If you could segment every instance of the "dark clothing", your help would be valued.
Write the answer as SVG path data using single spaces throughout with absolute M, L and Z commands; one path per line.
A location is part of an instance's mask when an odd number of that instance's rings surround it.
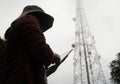
M 27 15 L 23 17 L 16 20 L 12 23 L 10 28 L 6 31 L 5 36 L 5 37 L 7 40 L 7 44 L 6 55 L 4 58 L 3 68 L 2 73 L 0 80 L 0 84 L 46 84 L 45 73 L 45 67 L 49 66 L 53 57 L 53 53 L 51 49 L 47 43 L 46 45 L 46 41 L 42 31 L 40 23 L 37 18 L 31 15 Z M 38 79 L 37 81 L 40 83 L 34 83 L 35 79 L 36 81 L 36 75 Z M 35 72 L 40 72 L 38 73 L 33 73 Z

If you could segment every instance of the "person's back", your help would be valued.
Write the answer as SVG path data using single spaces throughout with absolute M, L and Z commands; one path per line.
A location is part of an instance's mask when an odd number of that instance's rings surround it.
M 26 13 L 22 13 L 22 15 L 16 20 L 12 23 L 10 28 L 6 31 L 5 38 L 7 39 L 7 43 L 6 56 L 4 57 L 4 61 L 3 65 L 2 74 L 0 80 L 0 84 L 46 84 L 45 69 L 45 67 L 49 66 L 52 62 L 52 59 L 56 57 L 54 55 L 54 54 L 48 44 L 47 44 L 43 33 L 45 31 L 50 28 L 50 26 L 43 26 L 43 23 L 41 24 L 39 20 L 36 16 L 29 14 L 32 12 L 28 12 Z M 44 12 L 39 11 L 44 15 L 45 15 Z M 43 32 L 43 29 L 43 27 L 47 27 L 44 30 Z M 29 8 L 35 6 L 28 6 Z M 38 13 L 38 9 L 37 7 L 37 11 Z M 53 21 L 49 24 L 51 25 L 51 24 Z M 36 11 L 35 9 L 34 13 Z M 57 58 L 55 59 L 60 59 L 58 58 Z M 37 83 L 34 82 L 38 81 L 37 82 Z M 50 15 L 49 17 L 51 18 Z M 59 61 L 61 60 L 57 60 Z M 37 73 L 38 71 L 38 75 Z

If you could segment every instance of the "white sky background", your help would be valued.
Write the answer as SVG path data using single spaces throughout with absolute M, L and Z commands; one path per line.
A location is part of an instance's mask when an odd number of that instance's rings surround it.
M 74 38 L 75 22 L 72 21 L 72 20 L 75 16 L 75 0 L 18 0 L 0 0 L 0 11 L 1 9 L 0 16 L 0 36 L 4 37 L 4 33 L 9 26 L 11 22 L 15 19 L 21 14 L 22 10 L 26 5 L 31 4 L 36 4 L 42 7 L 46 12 L 47 13 L 53 16 L 55 19 L 53 27 L 45 33 L 45 34 L 47 41 L 50 45 L 53 50 L 54 51 L 60 54 L 62 54 L 67 51 L 71 49 L 71 44 L 74 43 Z M 115 54 L 119 52 L 120 50 L 120 37 L 119 39 L 120 31 L 120 4 L 120 0 L 83 0 L 83 4 L 87 18 L 91 31 L 94 36 L 96 41 L 96 45 L 98 52 L 101 56 L 101 62 L 107 81 L 108 84 L 110 84 L 109 81 L 110 76 L 109 73 L 110 72 L 109 68 L 109 64 L 114 58 L 115 60 Z M 51 84 L 73 84 L 73 53 L 74 55 L 73 51 L 70 56 L 68 58 L 58 69 L 55 73 L 48 78 L 48 83 Z

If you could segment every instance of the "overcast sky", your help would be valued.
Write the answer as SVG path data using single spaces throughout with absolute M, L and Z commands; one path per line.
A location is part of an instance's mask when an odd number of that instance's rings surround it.
M 71 49 L 71 44 L 74 43 L 74 39 L 75 23 L 72 19 L 75 17 L 75 4 L 76 0 L 0 0 L 0 11 L 1 9 L 0 16 L 0 36 L 3 37 L 4 37 L 4 33 L 8 27 L 9 27 L 11 22 L 15 19 L 21 14 L 22 10 L 26 5 L 30 4 L 34 4 L 38 5 L 44 9 L 46 13 L 47 13 L 53 16 L 55 19 L 53 27 L 45 33 L 45 34 L 47 41 L 50 45 L 53 50 L 54 51 L 60 54 L 60 55 Z M 83 0 L 83 5 L 86 15 L 91 31 L 94 36 L 96 41 L 96 45 L 98 52 L 101 56 L 101 62 L 107 81 L 108 84 L 110 84 L 109 82 L 110 74 L 109 63 L 113 60 L 114 60 L 116 56 L 114 55 L 117 54 L 120 50 L 120 37 L 119 39 L 120 31 L 120 0 Z M 65 62 L 58 68 L 57 72 L 56 72 L 48 78 L 48 80 L 49 84 L 72 84 L 73 82 L 73 57 L 74 53 L 72 52 L 71 54 Z

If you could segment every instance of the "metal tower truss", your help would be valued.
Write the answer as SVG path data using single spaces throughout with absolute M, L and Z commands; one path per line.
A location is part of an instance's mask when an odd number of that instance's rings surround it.
M 76 9 L 76 17 L 75 19 L 76 23 L 75 36 L 74 53 L 75 51 L 74 56 L 74 64 L 73 62 L 74 66 L 74 84 L 106 84 L 106 83 L 103 71 L 101 66 L 100 59 L 100 55 L 98 55 L 95 45 L 94 37 L 93 36 L 90 31 L 90 29 L 88 25 L 87 20 L 85 16 L 84 10 L 81 6 L 80 0 L 77 0 Z

